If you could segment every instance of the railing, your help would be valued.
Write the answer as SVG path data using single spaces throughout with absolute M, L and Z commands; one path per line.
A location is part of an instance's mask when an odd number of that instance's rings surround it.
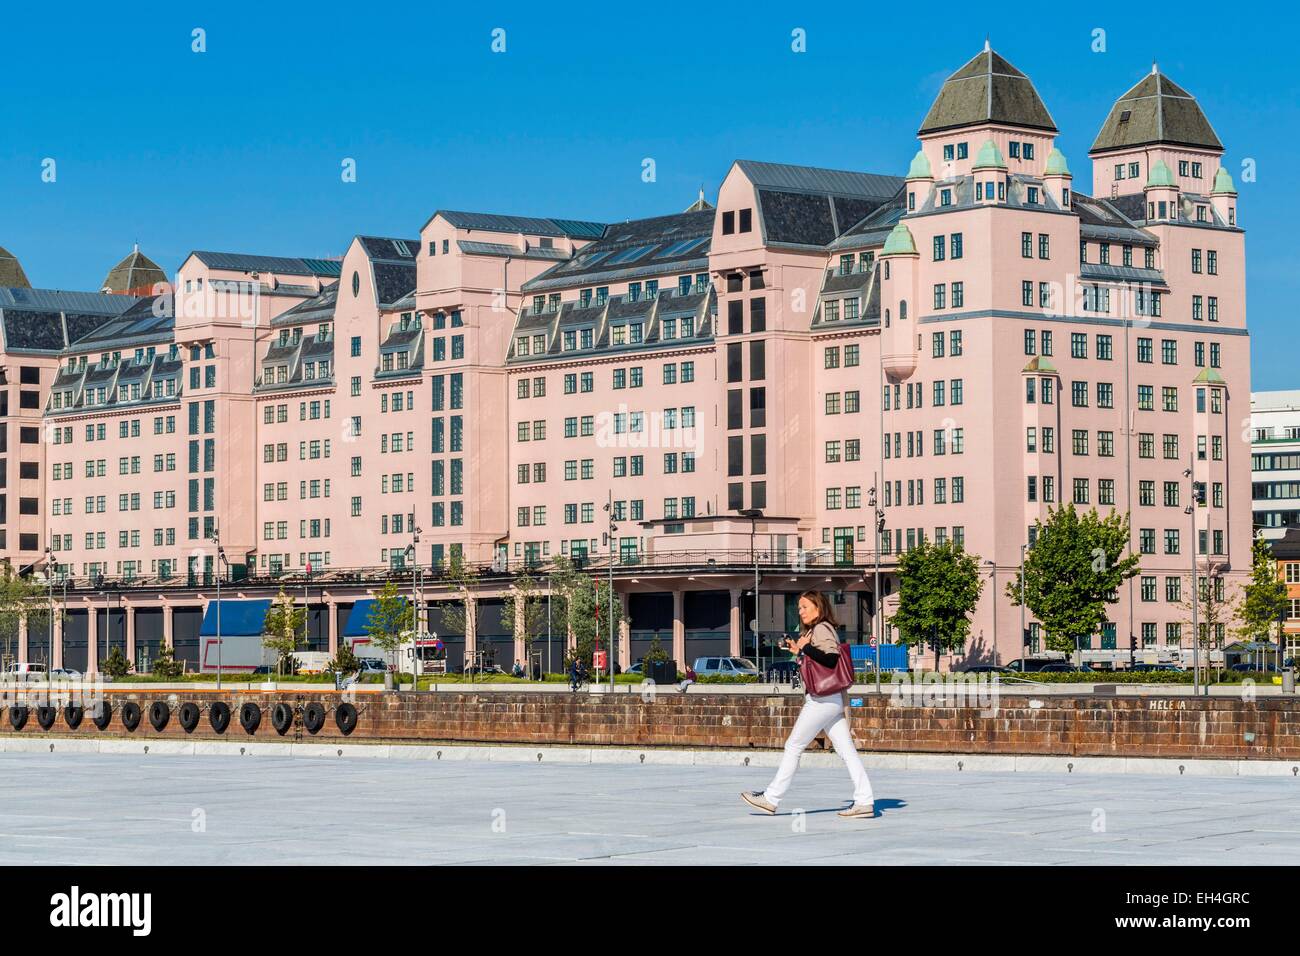
M 875 553 L 858 549 L 851 555 L 836 555 L 831 548 L 804 551 L 761 548 L 754 551 L 694 549 L 688 550 L 584 555 L 569 561 L 574 569 L 590 574 L 608 574 L 612 557 L 616 579 L 647 572 L 752 573 L 756 564 L 762 574 L 777 570 L 786 574 L 839 572 L 870 573 L 875 563 Z M 221 585 L 240 588 L 336 585 L 376 585 L 390 581 L 410 582 L 416 569 L 409 565 L 405 567 L 374 566 L 317 568 L 310 574 L 301 569 L 250 569 L 242 576 L 222 573 Z M 72 591 L 95 591 L 127 589 L 215 587 L 217 572 L 180 570 L 165 574 L 62 576 L 54 578 L 54 588 Z M 512 558 L 468 565 L 467 570 L 484 582 L 502 583 L 524 571 L 537 578 L 559 571 L 557 556 Z M 420 566 L 421 583 L 432 587 L 451 582 L 450 568 L 445 564 Z M 892 568 L 897 558 L 891 554 L 880 554 L 881 566 Z

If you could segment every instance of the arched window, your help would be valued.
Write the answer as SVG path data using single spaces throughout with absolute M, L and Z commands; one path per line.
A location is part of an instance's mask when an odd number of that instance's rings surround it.
M 907 317 L 907 304 L 905 300 L 901 300 L 899 305 L 900 317 L 900 321 L 906 321 Z
M 355 270 L 352 277 L 352 292 L 354 297 L 359 295 L 360 282 L 359 273 Z

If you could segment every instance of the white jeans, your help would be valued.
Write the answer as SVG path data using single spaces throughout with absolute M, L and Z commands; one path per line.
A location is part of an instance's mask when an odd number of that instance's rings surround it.
M 804 705 L 785 745 L 783 757 L 775 776 L 764 792 L 765 797 L 774 805 L 778 805 L 794 776 L 801 754 L 820 732 L 825 731 L 835 750 L 845 762 L 854 786 L 854 804 L 863 804 L 873 801 L 873 791 L 864 766 L 854 746 L 848 721 L 845 717 L 843 695 L 837 694 L 821 697 L 806 694 Z

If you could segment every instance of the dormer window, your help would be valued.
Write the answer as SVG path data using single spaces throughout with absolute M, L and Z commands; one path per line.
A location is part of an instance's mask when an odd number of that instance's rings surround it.
M 707 291 L 709 287 L 709 277 L 707 273 L 705 274 L 697 274 L 695 277 L 695 293 L 702 293 Z
M 1196 208 L 1196 221 L 1201 222 L 1207 222 L 1206 207 L 1202 205 L 1198 205 Z
M 297 327 L 292 330 L 292 341 L 295 345 L 300 342 L 302 337 L 302 327 Z
M 951 189 L 943 189 L 940 193 L 940 205 L 944 207 L 950 206 L 952 201 Z
M 693 337 L 695 333 L 694 328 L 694 317 L 685 317 L 680 320 L 680 334 L 682 338 L 689 338 Z
M 580 330 L 580 348 L 585 349 L 589 349 L 593 347 L 593 331 L 590 327 Z
M 533 306 L 532 310 L 534 314 L 540 314 L 543 310 L 545 302 L 545 296 L 540 295 L 533 297 Z
M 630 334 L 630 340 L 631 344 L 640 344 L 643 340 L 643 323 L 633 323 L 629 326 Z
M 1039 201 L 1038 194 L 1038 188 L 1031 186 L 1027 188 L 1027 202 L 1031 205 L 1037 205 Z
M 628 327 L 624 325 L 613 326 L 611 333 L 611 344 L 617 346 L 627 344 L 627 337 Z
M 289 337 L 290 333 L 288 329 L 282 329 L 279 334 L 279 340 L 278 344 L 281 346 L 287 346 L 289 343 Z
M 527 357 L 530 353 L 530 339 L 526 336 L 518 336 L 516 343 L 516 357 Z
M 680 276 L 678 282 L 678 295 L 684 296 L 689 294 L 691 285 L 691 276 Z
M 559 311 L 561 303 L 561 295 L 558 293 L 553 293 L 549 295 L 547 304 L 549 312 L 555 312 Z
M 628 289 L 628 297 L 629 301 L 635 302 L 640 299 L 641 291 L 641 282 L 630 282 Z
M 596 304 L 598 307 L 603 305 L 607 302 L 609 291 L 608 287 L 597 287 L 596 291 Z
M 549 237 L 541 237 L 539 241 L 540 248 L 549 249 L 553 248 L 553 239 Z
M 677 335 L 677 319 L 665 318 L 661 323 L 661 332 L 660 336 L 661 340 L 667 341 L 676 339 Z
M 400 256 L 405 257 L 410 257 L 411 255 L 408 245 L 403 240 L 394 240 L 394 244 Z
M 592 289 L 584 289 L 580 291 L 579 296 L 580 307 L 585 309 L 591 305 L 592 295 Z

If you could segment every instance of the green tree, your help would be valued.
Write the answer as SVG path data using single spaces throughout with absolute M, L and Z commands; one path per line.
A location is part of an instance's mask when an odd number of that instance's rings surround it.
M 351 642 L 344 641 L 339 644 L 335 656 L 326 663 L 325 672 L 343 674 L 353 673 L 360 668 L 360 662 L 354 651 Z
M 611 604 L 615 639 L 624 616 L 622 604 L 616 597 L 611 603 L 609 582 L 607 578 L 594 577 L 578 573 L 567 598 L 567 612 L 569 627 L 575 638 L 575 647 L 565 658 L 566 666 L 572 659 L 582 659 L 591 667 L 593 653 L 597 646 L 608 650 L 610 643 L 610 626 Z
M 151 664 L 151 674 L 164 679 L 174 679 L 180 677 L 184 671 L 184 663 L 175 659 L 172 647 L 164 643 L 160 647 Z
M 1209 670 L 1209 651 L 1223 649 L 1229 622 L 1240 617 L 1240 603 L 1233 588 L 1228 587 L 1218 565 L 1211 565 L 1206 574 L 1199 574 L 1196 595 L 1196 622 L 1198 631 L 1194 636 L 1201 648 L 1200 667 Z M 1190 588 L 1184 588 L 1178 603 L 1187 614 L 1186 625 L 1188 633 L 1192 633 L 1192 593 Z M 1182 580 L 1184 584 L 1190 580 L 1190 575 Z
M 367 619 L 363 626 L 370 637 L 373 646 L 387 653 L 390 663 L 396 664 L 395 656 L 405 638 L 413 634 L 414 620 L 413 606 L 407 596 L 400 594 L 396 582 L 389 580 L 375 597 Z
M 275 651 L 277 655 L 276 672 L 278 677 L 286 665 L 292 673 L 292 655 L 306 640 L 306 610 L 295 605 L 293 600 L 282 587 L 277 597 L 268 609 L 264 620 L 262 645 Z
M 1247 640 L 1269 637 L 1270 631 L 1275 628 L 1279 647 L 1283 641 L 1283 616 L 1289 608 L 1288 589 L 1281 578 L 1280 570 L 1268 540 L 1261 535 L 1256 535 L 1252 545 L 1252 564 L 1249 582 L 1243 588 L 1243 595 L 1237 609 L 1238 635 Z
M 918 545 L 905 551 L 899 559 L 899 607 L 891 622 L 899 629 L 900 640 L 911 647 L 927 641 L 934 650 L 936 671 L 941 651 L 954 651 L 964 646 L 970 631 L 970 615 L 977 604 L 983 585 L 978 556 L 967 553 L 959 543 L 924 541 Z
M 1035 543 L 1026 553 L 1024 565 L 1024 596 L 1020 594 L 1020 581 L 1009 582 L 1005 591 L 1016 607 L 1023 602 L 1043 626 L 1048 649 L 1073 652 L 1077 639 L 1095 634 L 1107 620 L 1106 605 L 1115 602 L 1120 584 L 1139 572 L 1139 557 L 1126 553 L 1130 538 L 1128 514 L 1113 513 L 1101 518 L 1095 509 L 1080 515 L 1071 503 L 1049 511 L 1047 522 L 1037 521 Z
M 48 603 L 46 590 L 37 582 L 17 574 L 9 564 L 2 564 L 0 568 L 0 632 L 3 636 L 3 652 L 6 657 L 13 657 L 17 652 L 17 636 L 22 618 L 37 611 L 43 611 L 48 615 Z M 48 622 L 48 616 L 41 619 Z
M 130 673 L 131 665 L 119 647 L 113 645 L 106 659 L 101 665 L 101 669 L 107 676 L 117 679 L 125 677 Z
M 521 632 L 524 641 L 526 669 L 531 674 L 531 651 L 534 640 L 545 631 L 547 620 L 546 602 L 538 583 L 525 569 L 519 572 L 514 579 L 512 588 L 505 601 L 502 616 L 502 626 L 512 634 Z

